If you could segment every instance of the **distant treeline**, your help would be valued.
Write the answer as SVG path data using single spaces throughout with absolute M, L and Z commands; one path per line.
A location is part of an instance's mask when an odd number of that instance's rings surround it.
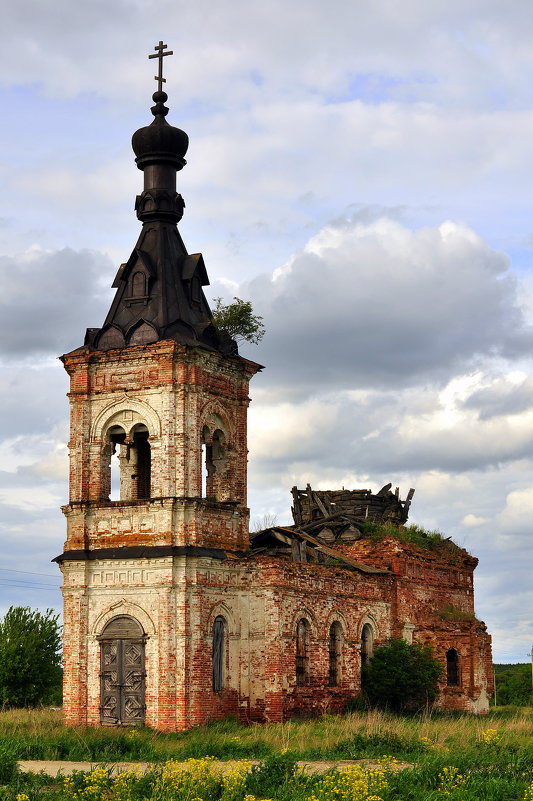
M 496 685 L 496 698 L 492 700 L 492 704 L 496 700 L 497 705 L 513 705 L 524 706 L 533 704 L 532 675 L 532 668 L 531 663 L 518 663 L 516 664 L 494 664 L 494 669 Z

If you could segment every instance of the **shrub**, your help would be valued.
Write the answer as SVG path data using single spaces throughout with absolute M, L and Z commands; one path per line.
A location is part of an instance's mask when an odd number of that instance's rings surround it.
M 438 684 L 442 671 L 442 666 L 433 656 L 430 647 L 417 644 L 410 644 L 399 638 L 392 638 L 385 644 L 377 648 L 371 662 L 363 667 L 362 676 L 362 686 L 364 694 L 371 706 L 387 709 L 397 712 L 416 712 L 432 704 L 438 696 Z
M 282 753 L 268 755 L 262 762 L 253 766 L 247 780 L 247 789 L 250 794 L 274 795 L 280 792 L 281 788 L 287 789 L 291 783 L 295 775 L 296 769 L 296 761 L 293 754 L 285 749 Z

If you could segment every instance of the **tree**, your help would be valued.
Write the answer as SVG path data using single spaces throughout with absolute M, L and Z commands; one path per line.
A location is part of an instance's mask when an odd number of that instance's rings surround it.
M 61 676 L 61 659 L 60 652 L 61 640 L 58 616 L 53 614 L 53 610 L 49 609 L 43 614 L 28 607 L 10 607 L 0 624 L 0 702 L 10 707 L 32 706 L 45 699 L 48 693 L 60 684 Z
M 434 702 L 438 695 L 439 687 L 438 683 L 443 671 L 441 664 L 434 658 L 430 647 L 417 644 L 408 644 L 404 639 L 392 638 L 385 644 L 377 647 L 373 656 L 369 663 L 362 668 L 362 687 L 365 696 L 370 705 L 398 712 L 410 712 L 417 711 Z
M 270 512 L 266 512 L 260 517 L 255 519 L 252 525 L 252 533 L 255 534 L 266 529 L 276 526 L 277 522 L 277 514 Z
M 496 700 L 499 705 L 505 705 L 509 704 L 521 706 L 531 705 L 533 701 L 532 688 L 532 671 L 530 663 L 517 663 L 519 664 L 499 665 L 494 665 L 496 686 Z
M 256 345 L 263 338 L 265 331 L 261 316 L 254 315 L 251 302 L 243 300 L 237 297 L 233 298 L 233 303 L 223 304 L 221 296 L 214 299 L 213 319 L 215 327 L 225 332 L 233 339 L 238 342 L 246 341 Z

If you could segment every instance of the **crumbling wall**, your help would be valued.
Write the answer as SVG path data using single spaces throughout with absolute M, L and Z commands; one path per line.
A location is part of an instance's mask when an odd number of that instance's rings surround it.
M 252 586 L 260 586 L 265 598 L 266 627 L 264 645 L 267 655 L 264 665 L 264 720 L 280 721 L 291 717 L 322 714 L 328 711 L 343 711 L 347 699 L 359 694 L 361 687 L 361 635 L 365 622 L 373 627 L 376 643 L 383 642 L 392 634 L 392 611 L 394 595 L 392 577 L 384 574 L 363 577 L 359 572 L 312 563 L 296 562 L 265 555 L 254 558 Z M 297 656 L 297 625 L 302 618 L 309 624 L 308 665 L 309 669 L 303 684 L 298 684 L 296 664 Z M 329 685 L 330 655 L 329 646 L 330 628 L 334 622 L 339 622 L 342 632 L 339 684 L 334 686 Z
M 489 698 L 493 693 L 491 642 L 484 623 L 475 617 L 474 604 L 474 570 L 479 561 L 464 550 L 446 541 L 435 551 L 399 541 L 391 537 L 378 542 L 362 540 L 338 548 L 351 556 L 369 564 L 389 569 L 394 573 L 395 595 L 393 632 L 395 636 L 404 636 L 407 640 L 429 645 L 443 667 L 443 677 L 438 704 L 439 708 L 461 710 L 467 712 L 487 712 Z M 446 680 L 446 654 L 453 649 L 458 653 L 459 680 L 457 685 L 449 686 Z

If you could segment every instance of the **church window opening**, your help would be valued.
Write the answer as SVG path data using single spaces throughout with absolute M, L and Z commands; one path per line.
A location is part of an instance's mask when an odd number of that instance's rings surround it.
M 225 619 L 221 616 L 217 616 L 214 621 L 212 639 L 212 686 L 214 692 L 220 692 L 224 687 L 224 669 L 226 642 L 226 624 Z
M 459 686 L 459 656 L 457 651 L 453 648 L 446 651 L 446 668 L 447 686 Z
M 342 629 L 340 623 L 337 621 L 331 624 L 329 632 L 329 673 L 328 682 L 329 686 L 339 686 L 341 677 L 341 663 L 342 641 Z
M 296 639 L 296 686 L 303 686 L 307 684 L 309 679 L 309 622 L 303 618 L 297 622 Z
M 365 623 L 362 630 L 361 639 L 361 665 L 362 667 L 368 664 L 373 655 L 374 643 L 374 632 L 372 627 L 369 623 Z
M 132 276 L 131 289 L 131 293 L 132 297 L 143 297 L 147 295 L 146 288 L 146 276 L 144 272 L 140 271 L 136 271 Z

